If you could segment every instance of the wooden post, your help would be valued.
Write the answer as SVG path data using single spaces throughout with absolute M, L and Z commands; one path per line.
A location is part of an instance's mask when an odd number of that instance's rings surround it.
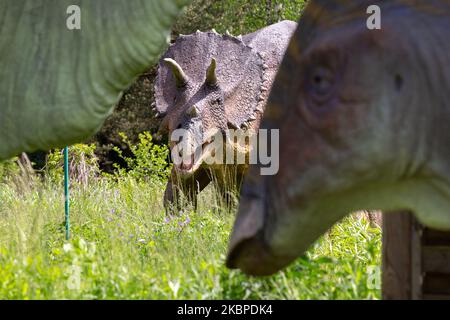
M 383 299 L 450 299 L 450 232 L 445 232 L 434 230 L 421 226 L 410 212 L 398 212 L 396 213 L 388 213 L 383 216 L 383 243 L 382 280 L 383 284 L 382 293 Z
M 424 228 L 422 242 L 422 265 L 424 277 L 423 286 L 423 299 L 441 299 L 450 300 L 450 232 L 446 232 Z
M 383 299 L 412 299 L 411 246 L 411 233 L 412 217 L 408 212 L 384 213 L 383 220 L 383 229 L 382 248 L 383 252 L 382 269 L 382 282 L 383 290 L 382 295 Z

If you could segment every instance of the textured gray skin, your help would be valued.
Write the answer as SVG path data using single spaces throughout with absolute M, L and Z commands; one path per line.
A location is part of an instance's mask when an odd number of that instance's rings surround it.
M 221 131 L 226 140 L 228 128 L 247 130 L 259 128 L 260 120 L 273 80 L 290 38 L 297 24 L 291 21 L 283 21 L 242 37 L 234 37 L 230 35 L 220 35 L 215 32 L 198 32 L 191 35 L 181 35 L 161 59 L 155 86 L 156 109 L 163 118 L 159 132 L 170 135 L 177 127 L 189 130 L 192 146 L 197 147 L 205 143 L 211 137 L 207 134 L 215 129 Z M 174 167 L 164 196 L 166 206 L 179 199 L 180 189 L 191 201 L 195 202 L 197 193 L 207 186 L 213 178 L 217 180 L 220 188 L 225 189 L 225 176 L 232 173 L 239 188 L 244 173 L 248 165 L 206 165 L 203 160 L 208 156 L 205 151 L 199 162 Z M 186 86 L 182 88 L 178 87 L 171 69 L 163 60 L 168 58 L 173 59 L 180 65 L 188 79 Z M 213 58 L 217 61 L 216 73 L 217 85 L 212 87 L 205 82 L 207 70 Z M 236 147 L 234 152 L 247 152 Z M 192 112 L 194 106 L 197 111 Z M 174 141 L 170 147 L 174 148 Z
M 349 1 L 311 0 L 290 43 L 276 79 L 265 112 L 261 128 L 280 128 L 280 170 L 276 176 L 260 176 L 258 166 L 251 166 L 242 187 L 239 211 L 231 238 L 227 266 L 240 269 L 249 274 L 264 275 L 276 272 L 305 252 L 314 241 L 337 221 L 353 211 L 381 209 L 385 212 L 405 209 L 413 211 L 422 223 L 435 229 L 450 230 L 450 136 L 448 128 L 450 121 L 450 1 Z M 369 31 L 366 27 L 366 7 L 376 3 L 382 8 L 382 31 Z

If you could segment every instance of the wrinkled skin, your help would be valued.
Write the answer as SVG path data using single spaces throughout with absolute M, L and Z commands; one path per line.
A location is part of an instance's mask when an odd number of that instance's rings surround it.
M 92 1 L 70 0 L 1 0 L 0 6 L 0 161 L 24 151 L 44 150 L 82 141 L 94 133 L 101 125 L 119 99 L 123 90 L 141 73 L 157 60 L 168 44 L 171 25 L 188 0 L 98 0 Z M 81 9 L 81 30 L 67 30 L 66 20 L 70 16 L 65 12 L 70 5 L 78 5 Z
M 276 176 L 261 176 L 257 166 L 251 166 L 243 184 L 239 210 L 230 243 L 227 265 L 253 275 L 268 275 L 280 270 L 306 251 L 327 229 L 350 212 L 381 209 L 385 212 L 403 209 L 411 210 L 423 224 L 435 229 L 450 230 L 450 135 L 448 131 L 450 120 L 450 47 L 448 40 L 450 25 L 450 1 L 409 1 L 413 6 L 401 1 L 379 2 L 382 12 L 382 31 L 369 31 L 366 27 L 366 8 L 375 1 L 310 1 L 297 30 L 290 44 L 274 84 L 261 127 L 280 129 L 280 170 Z
M 179 142 L 171 139 L 173 131 L 184 128 L 189 134 L 187 138 L 192 151 L 201 149 L 200 156 L 178 164 L 174 160 L 174 168 L 166 189 L 164 198 L 166 207 L 174 206 L 179 207 L 181 193 L 196 205 L 196 195 L 212 181 L 217 181 L 216 185 L 224 196 L 226 204 L 231 204 L 233 195 L 227 191 L 238 190 L 249 163 L 237 164 L 225 164 L 225 156 L 227 148 L 237 157 L 241 155 L 248 158 L 249 148 L 234 142 L 230 137 L 229 129 L 240 130 L 247 133 L 258 129 L 268 93 L 290 38 L 296 27 L 296 23 L 291 21 L 283 21 L 250 34 L 239 37 L 218 34 L 213 31 L 180 36 L 161 59 L 155 86 L 156 109 L 163 117 L 159 133 L 168 135 L 172 153 Z M 212 164 L 206 160 L 214 156 L 213 148 L 208 148 L 215 139 L 222 139 L 224 160 L 220 163 Z M 216 67 L 213 77 L 214 81 L 208 81 L 208 75 L 214 63 Z

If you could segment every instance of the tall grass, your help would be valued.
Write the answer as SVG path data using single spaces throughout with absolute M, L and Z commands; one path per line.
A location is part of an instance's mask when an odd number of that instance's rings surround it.
M 216 194 L 215 188 L 209 187 L 201 194 L 197 211 L 187 206 L 177 217 L 166 217 L 162 203 L 165 180 L 158 174 L 154 179 L 151 172 L 141 170 L 142 174 L 122 172 L 113 176 L 105 176 L 95 170 L 85 170 L 90 178 L 78 179 L 73 175 L 71 190 L 71 208 L 72 240 L 64 241 L 64 200 L 62 182 L 54 172 L 59 168 L 58 151 L 48 161 L 53 167 L 39 178 L 11 162 L 0 166 L 0 287 L 0 298 L 7 299 L 264 299 L 380 299 L 379 281 L 380 247 L 380 230 L 371 228 L 367 220 L 347 217 L 316 243 L 304 257 L 300 258 L 288 268 L 270 277 L 259 278 L 249 277 L 236 270 L 228 270 L 224 265 L 227 243 L 234 218 L 234 211 L 225 209 Z M 86 163 L 90 152 L 84 147 L 82 152 Z

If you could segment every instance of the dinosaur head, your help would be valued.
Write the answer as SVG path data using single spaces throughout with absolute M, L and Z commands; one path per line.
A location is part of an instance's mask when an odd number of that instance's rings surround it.
M 438 65 L 449 66 L 450 55 L 441 53 L 436 44 L 444 40 L 449 23 L 448 15 L 428 16 L 403 6 L 388 4 L 383 9 L 383 30 L 367 30 L 364 0 L 354 9 L 331 18 L 329 12 L 339 7 L 325 7 L 332 2 L 313 1 L 294 35 L 275 81 L 265 112 L 261 128 L 280 129 L 280 169 L 275 176 L 261 176 L 258 166 L 251 166 L 242 187 L 239 211 L 231 238 L 227 265 L 253 275 L 267 275 L 277 271 L 305 252 L 311 244 L 336 222 L 350 212 L 365 209 L 372 210 L 419 209 L 433 219 L 423 220 L 434 227 L 445 227 L 435 219 L 447 202 L 440 201 L 441 190 L 432 190 L 428 183 L 438 170 L 446 167 L 443 149 L 431 150 L 440 138 L 442 145 L 445 141 L 444 119 L 450 116 L 445 97 L 450 85 L 450 74 Z M 420 32 L 411 32 L 418 23 L 423 27 Z M 431 139 L 431 131 L 441 132 Z M 323 2 L 322 13 L 318 8 L 318 2 Z M 450 227 L 449 215 L 445 224 Z M 440 152 L 440 162 L 436 155 Z
M 177 91 L 173 103 L 173 110 L 170 115 L 165 117 L 160 130 L 164 130 L 168 132 L 170 137 L 169 141 L 171 150 L 179 154 L 172 154 L 173 159 L 178 156 L 179 161 L 174 161 L 175 168 L 182 175 L 189 175 L 193 173 L 202 165 L 206 158 L 213 155 L 209 151 L 208 145 L 226 133 L 227 125 L 225 114 L 224 93 L 217 80 L 216 73 L 216 59 L 212 58 L 209 66 L 205 71 L 205 77 L 203 82 L 194 83 L 188 79 L 180 65 L 173 59 L 167 58 L 163 61 L 170 66 L 177 85 Z
M 220 35 L 215 32 L 199 32 L 186 36 L 180 36 L 161 59 L 155 86 L 156 111 L 164 115 L 159 132 L 168 134 L 175 168 L 181 177 L 191 175 L 202 166 L 225 162 L 225 150 L 229 129 L 247 129 L 249 122 L 256 120 L 255 115 L 260 104 L 261 89 L 263 80 L 262 58 L 239 38 L 227 35 Z

